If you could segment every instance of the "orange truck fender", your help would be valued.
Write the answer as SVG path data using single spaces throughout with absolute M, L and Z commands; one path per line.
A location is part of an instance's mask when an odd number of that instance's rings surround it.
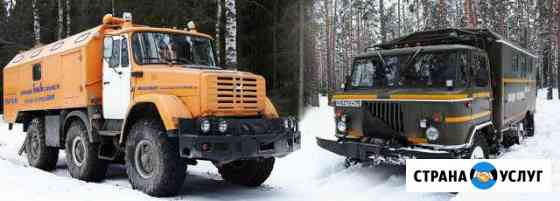
M 265 108 L 263 112 L 265 117 L 268 118 L 278 118 L 279 116 L 276 109 L 268 97 L 265 97 Z
M 129 127 L 132 126 L 130 120 L 131 114 L 133 114 L 135 110 L 139 109 L 140 105 L 147 103 L 149 104 L 153 104 L 157 110 L 159 116 L 164 126 L 166 131 L 176 130 L 179 117 L 180 118 L 192 118 L 191 112 L 187 109 L 185 105 L 177 96 L 165 94 L 146 94 L 144 95 L 136 96 L 132 101 L 127 113 L 127 117 L 124 121 L 122 131 L 120 136 L 119 143 L 124 143 L 128 132 Z

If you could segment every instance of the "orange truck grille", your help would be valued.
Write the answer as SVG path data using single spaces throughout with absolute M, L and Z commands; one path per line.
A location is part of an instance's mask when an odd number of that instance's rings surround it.
M 210 77 L 208 81 L 210 87 L 208 90 L 208 109 L 220 113 L 251 113 L 255 114 L 263 109 L 263 103 L 262 99 L 265 94 L 264 82 L 255 77 L 235 76 L 227 76 L 219 75 Z

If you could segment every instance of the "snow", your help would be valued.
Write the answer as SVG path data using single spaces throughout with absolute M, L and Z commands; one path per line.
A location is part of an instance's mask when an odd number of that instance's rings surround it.
M 286 157 L 278 159 L 273 173 L 263 186 L 256 188 L 247 188 L 233 185 L 223 181 L 211 163 L 202 162 L 197 166 L 189 166 L 188 176 L 178 196 L 167 198 L 154 198 L 132 189 L 128 181 L 124 167 L 120 165 L 110 165 L 107 179 L 100 183 L 88 183 L 71 178 L 67 172 L 63 153 L 61 152 L 57 169 L 51 173 L 28 167 L 25 155 L 18 157 L 17 152 L 24 138 L 20 125 L 9 131 L 6 124 L 0 122 L 0 201 L 26 200 L 179 200 L 205 201 L 210 200 L 289 200 L 361 201 L 370 200 L 423 200 L 434 201 L 445 200 L 462 201 L 495 199 L 500 200 L 556 200 L 560 195 L 560 149 L 557 148 L 560 141 L 560 106 L 560 100 L 546 101 L 542 93 L 538 100 L 536 120 L 537 132 L 535 137 L 527 139 L 522 145 L 513 146 L 501 157 L 506 158 L 538 158 L 553 159 L 554 172 L 553 187 L 554 193 L 519 193 L 509 194 L 505 193 L 493 194 L 482 193 L 476 194 L 462 193 L 458 194 L 442 193 L 407 193 L 405 189 L 405 169 L 392 167 L 369 167 L 355 166 L 348 168 L 343 167 L 344 158 L 323 150 L 316 145 L 315 137 L 332 138 L 334 129 L 333 108 L 326 105 L 326 98 L 321 99 L 321 107 L 309 109 L 299 125 L 303 134 L 302 149 Z

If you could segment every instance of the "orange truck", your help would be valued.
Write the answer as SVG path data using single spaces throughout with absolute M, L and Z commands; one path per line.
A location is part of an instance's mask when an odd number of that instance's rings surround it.
M 72 177 L 87 181 L 100 181 L 105 178 L 108 163 L 124 163 L 132 186 L 154 196 L 167 196 L 176 194 L 185 180 L 187 165 L 196 165 L 198 160 L 212 161 L 225 181 L 246 186 L 259 186 L 268 178 L 273 168 L 276 157 L 283 157 L 300 148 L 300 135 L 296 119 L 292 117 L 280 117 L 272 103 L 266 95 L 265 79 L 261 76 L 235 70 L 227 70 L 217 67 L 212 37 L 197 31 L 194 23 L 190 23 L 187 29 L 183 30 L 133 25 L 131 14 L 126 13 L 122 18 L 105 15 L 102 25 L 59 41 L 18 54 L 4 67 L 4 119 L 12 130 L 13 123 L 23 124 L 23 131 L 28 134 L 20 151 L 25 153 L 31 166 L 45 170 L 55 169 L 60 149 L 64 149 L 69 172 Z

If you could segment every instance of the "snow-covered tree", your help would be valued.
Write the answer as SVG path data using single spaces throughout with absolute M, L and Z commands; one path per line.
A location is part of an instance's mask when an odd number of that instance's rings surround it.
M 37 45 L 41 43 L 41 26 L 39 13 L 39 9 L 38 0 L 33 0 L 31 1 L 32 7 L 33 23 L 33 27 L 35 44 Z
M 226 13 L 225 18 L 226 16 L 225 33 L 226 31 L 225 38 L 225 49 L 226 65 L 230 66 L 233 65 L 237 65 L 237 19 L 236 0 L 226 0 L 225 9 L 226 7 Z
M 71 34 L 71 16 L 71 0 L 66 0 L 66 36 L 70 36 Z
M 8 12 L 8 5 L 6 1 L 0 1 L 0 34 L 2 34 L 2 31 L 7 27 L 5 27 L 7 23 L 8 15 L 7 10 Z
M 215 24 L 216 35 L 215 40 L 217 41 L 216 44 L 217 45 L 216 52 L 216 57 L 219 64 L 221 63 L 221 37 L 222 19 L 222 13 L 223 9 L 222 8 L 224 0 L 216 0 L 216 26 Z
M 380 25 L 381 41 L 384 42 L 386 41 L 387 37 L 385 22 L 386 22 L 384 12 L 385 12 L 384 5 L 384 0 L 379 0 L 379 18 L 381 19 L 380 21 Z
M 57 9 L 58 13 L 57 18 L 57 28 L 58 32 L 57 33 L 57 37 L 58 39 L 62 39 L 64 35 L 64 0 L 57 0 Z

